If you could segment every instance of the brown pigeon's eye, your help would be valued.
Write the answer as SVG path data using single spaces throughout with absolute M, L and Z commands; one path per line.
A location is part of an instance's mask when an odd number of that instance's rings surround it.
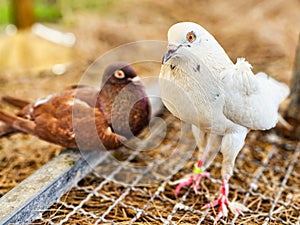
M 125 78 L 125 75 L 123 71 L 121 70 L 117 70 L 114 72 L 114 76 L 119 79 L 121 79 Z
M 191 44 L 196 38 L 196 36 L 192 30 L 191 32 L 187 33 L 186 38 Z

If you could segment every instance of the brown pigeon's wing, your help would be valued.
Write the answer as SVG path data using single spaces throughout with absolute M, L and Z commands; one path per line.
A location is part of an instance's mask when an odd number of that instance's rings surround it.
M 85 102 L 91 107 L 95 107 L 96 105 L 97 98 L 98 96 L 99 90 L 92 87 L 81 87 L 83 88 L 79 88 L 75 89 L 75 98 L 80 100 L 81 101 Z
M 103 146 L 108 149 L 113 149 L 121 145 L 119 138 L 124 139 L 111 131 L 111 129 L 106 121 L 102 112 L 98 109 L 91 107 L 84 99 L 92 99 L 97 92 L 95 90 L 81 89 L 83 94 L 78 96 L 82 98 L 82 99 L 75 99 L 75 90 L 67 90 L 55 95 L 47 97 L 25 107 L 20 114 L 23 117 L 8 114 L 0 111 L 0 120 L 4 121 L 8 127 L 9 126 L 20 131 L 34 135 L 46 141 L 69 148 L 78 148 L 87 150 L 91 149 L 103 149 Z
M 72 111 L 71 106 L 64 105 L 60 108 L 56 108 L 49 104 L 41 104 L 38 109 L 38 113 L 36 112 L 34 119 L 35 125 L 36 123 L 35 135 L 42 139 L 47 141 L 53 143 L 69 148 L 76 148 L 76 145 L 72 125 Z
M 72 100 L 76 99 L 77 103 L 80 103 L 89 105 L 91 107 L 95 107 L 99 91 L 99 90 L 95 88 L 90 86 L 80 85 L 74 85 L 68 88 L 64 91 L 58 94 L 59 98 L 65 96 L 64 98 L 72 99 Z M 54 97 L 51 101 L 55 101 Z M 59 99 L 58 99 L 59 101 L 61 100 Z
M 74 100 L 74 92 L 70 91 L 71 92 L 64 92 L 63 95 L 54 96 L 47 104 L 45 103 L 38 106 L 33 113 L 36 126 L 36 135 L 45 140 L 71 148 L 78 148 L 87 150 L 98 149 L 103 149 L 103 145 L 107 148 L 112 149 L 121 145 L 117 135 L 115 133 L 109 132 L 110 128 L 107 123 L 101 111 L 90 106 L 82 101 Z
M 103 113 L 99 110 L 95 108 L 88 108 L 81 105 L 74 105 L 73 112 L 73 121 L 75 138 L 79 148 L 84 149 L 115 149 L 121 145 L 120 139 L 124 139 L 124 138 L 112 132 L 110 127 L 104 117 Z

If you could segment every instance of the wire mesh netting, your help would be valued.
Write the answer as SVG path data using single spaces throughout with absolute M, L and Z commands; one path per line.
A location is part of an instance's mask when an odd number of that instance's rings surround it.
M 190 128 L 166 112 L 163 116 L 164 122 L 158 120 L 154 122 L 151 130 L 153 138 L 148 139 L 134 150 L 125 147 L 113 152 L 104 152 L 102 161 L 93 171 L 81 180 L 74 184 L 73 188 L 40 215 L 32 224 L 213 224 L 217 209 L 206 210 L 202 209 L 205 204 L 215 199 L 221 184 L 220 173 L 222 156 L 219 154 L 209 169 L 211 175 L 209 179 L 203 179 L 197 195 L 191 188 L 182 189 L 177 197 L 174 193 L 175 186 L 170 185 L 171 181 L 176 180 L 189 173 L 197 159 L 197 152 Z M 290 141 L 279 135 L 277 129 L 266 132 L 250 132 L 245 144 L 236 161 L 234 174 L 230 181 L 230 200 L 239 202 L 251 209 L 242 216 L 236 216 L 230 212 L 228 217 L 220 220 L 220 224 L 300 224 L 300 168 L 299 163 L 300 145 L 295 141 Z M 145 137 L 150 134 L 146 132 Z

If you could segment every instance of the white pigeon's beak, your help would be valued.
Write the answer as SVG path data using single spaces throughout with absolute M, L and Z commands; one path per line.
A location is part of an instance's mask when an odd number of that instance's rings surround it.
M 169 44 L 167 50 L 166 54 L 163 56 L 162 60 L 162 64 L 164 64 L 175 54 L 179 47 L 181 47 L 181 45 L 178 46 L 173 44 Z

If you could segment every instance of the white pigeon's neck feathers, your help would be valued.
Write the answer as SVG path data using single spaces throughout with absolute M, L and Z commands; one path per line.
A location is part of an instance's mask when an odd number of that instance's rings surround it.
M 190 45 L 194 48 L 199 59 L 203 61 L 206 64 L 212 69 L 214 73 L 219 74 L 221 71 L 229 66 L 234 65 L 222 47 L 212 35 L 206 30 L 201 26 L 195 23 L 191 22 L 181 22 L 176 24 L 175 24 L 169 29 L 168 34 L 168 42 L 171 44 L 180 45 L 180 44 L 184 45 L 186 44 Z M 191 31 L 195 33 L 197 39 L 193 43 L 189 43 L 186 38 L 187 33 L 191 32 Z
M 236 70 L 240 72 L 245 71 L 251 71 L 252 67 L 252 66 L 249 62 L 244 59 L 246 58 L 238 58 L 236 64 L 233 66 L 237 69 Z
M 228 74 L 232 74 L 232 75 L 236 76 L 237 80 L 239 78 L 244 79 L 244 76 L 240 76 L 243 75 L 250 75 L 251 79 L 253 74 L 252 70 L 252 66 L 249 62 L 244 59 L 246 58 L 237 58 L 237 62 L 229 67 L 223 71 L 221 76 L 224 76 Z

